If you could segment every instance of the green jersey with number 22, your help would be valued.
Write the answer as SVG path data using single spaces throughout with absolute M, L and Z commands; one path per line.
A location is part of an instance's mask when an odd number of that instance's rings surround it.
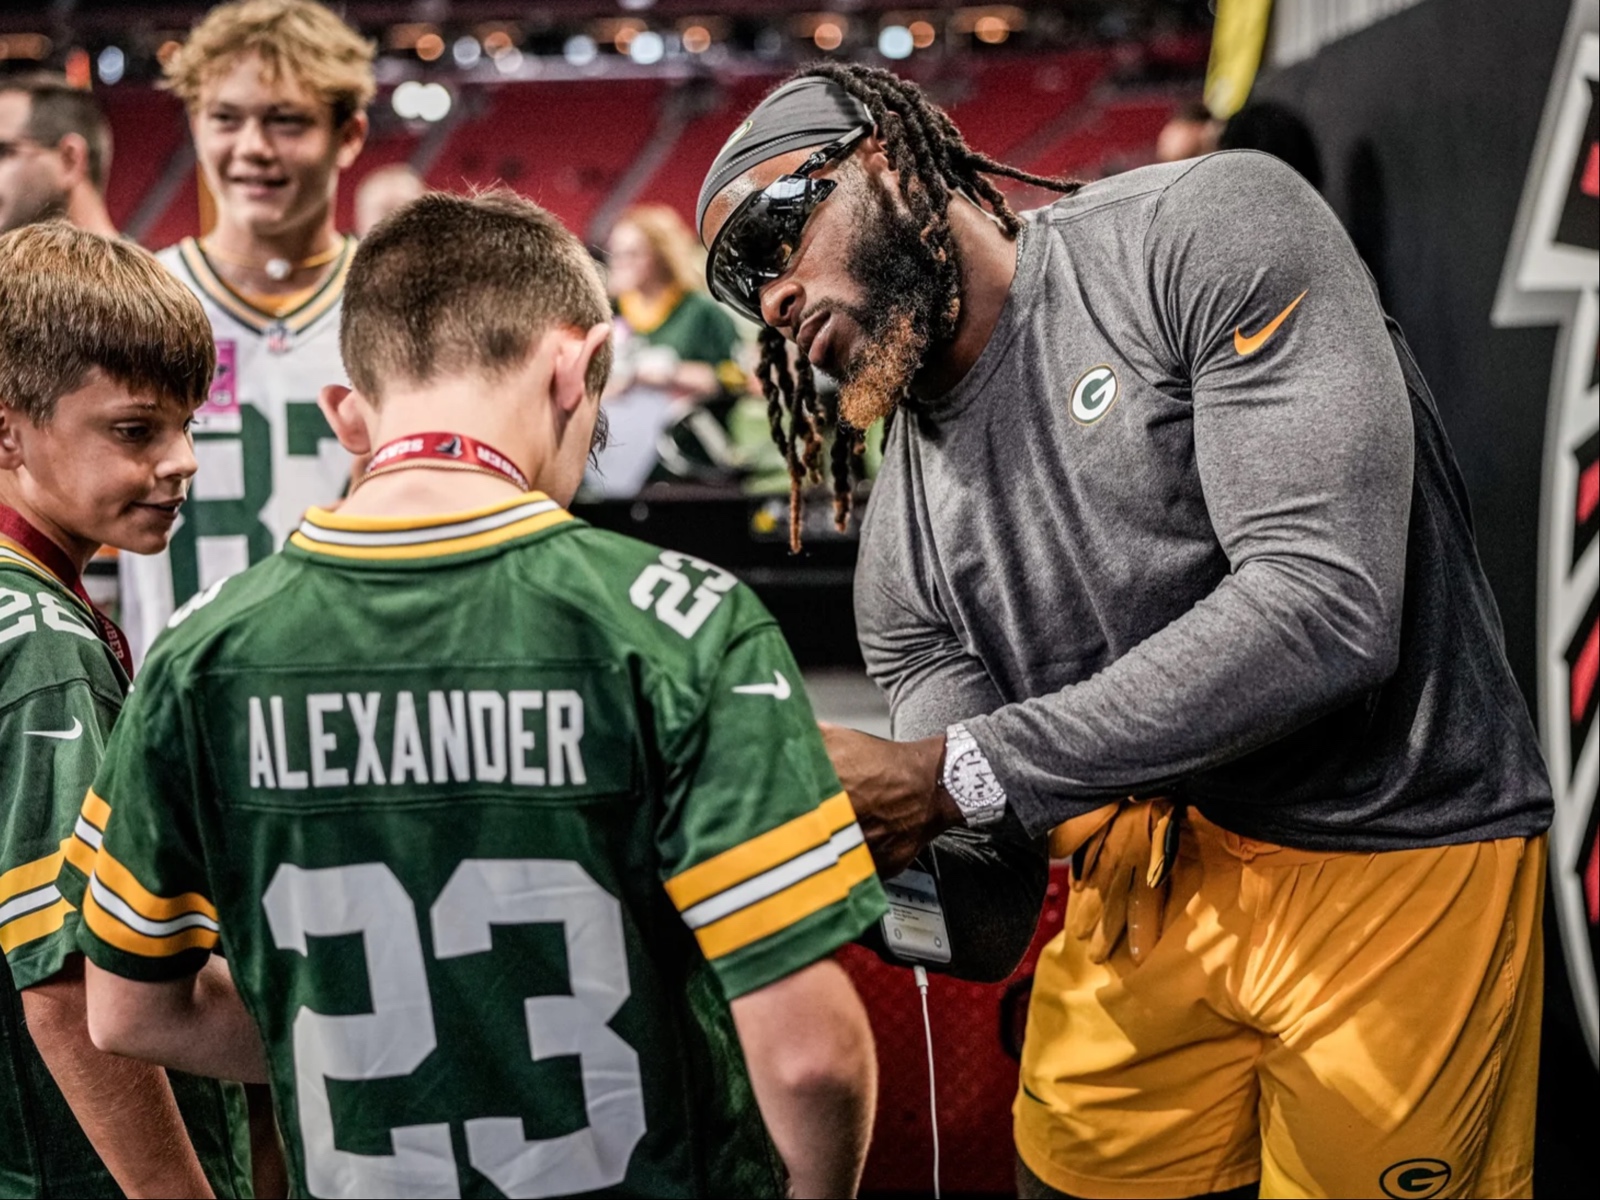
M 316 403 L 321 386 L 346 381 L 337 340 L 343 287 L 355 241 L 349 238 L 322 286 L 294 310 L 278 317 L 259 309 L 223 282 L 195 239 L 187 239 L 157 256 L 202 301 L 217 343 L 217 370 L 209 400 L 195 415 L 195 453 L 199 468 L 168 551 L 152 556 L 121 556 L 121 620 L 139 661 L 177 606 L 208 586 L 259 561 L 281 546 L 308 508 L 337 500 L 348 479 L 350 457 L 339 445 Z
M 140 980 L 191 973 L 221 938 L 241 993 L 263 1031 L 295 1182 L 312 1196 L 780 1195 L 783 1176 L 753 1098 L 727 1002 L 825 957 L 880 916 L 886 904 L 857 822 L 827 758 L 785 640 L 755 596 L 713 565 L 593 529 L 536 492 L 487 509 L 426 521 L 374 520 L 311 512 L 282 554 L 197 596 L 162 635 L 116 730 L 82 816 L 104 835 L 85 900 L 80 944 L 101 967 Z

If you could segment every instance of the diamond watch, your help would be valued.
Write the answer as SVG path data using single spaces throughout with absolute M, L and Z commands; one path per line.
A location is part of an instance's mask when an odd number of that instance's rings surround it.
M 1007 801 L 1004 789 L 997 779 L 989 762 L 964 724 L 954 723 L 947 728 L 941 783 L 959 807 L 969 827 L 980 828 L 993 824 L 1004 815 Z

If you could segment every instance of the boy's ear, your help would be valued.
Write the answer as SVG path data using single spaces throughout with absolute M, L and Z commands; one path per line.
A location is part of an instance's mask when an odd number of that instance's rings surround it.
M 63 136 L 56 149 L 63 168 L 65 186 L 70 189 L 78 183 L 89 180 L 89 149 L 88 144 L 81 134 L 69 133 Z
M 373 449 L 366 419 L 372 406 L 359 392 L 342 385 L 323 385 L 318 396 L 318 405 L 340 443 L 347 450 L 358 457 L 369 455 Z
M 14 410 L 0 402 L 0 470 L 15 471 L 23 465 L 21 443 L 18 433 L 18 424 L 23 418 Z
M 612 325 L 608 322 L 594 325 L 580 335 L 576 330 L 558 331 L 552 382 L 552 399 L 562 411 L 569 413 L 576 410 L 590 395 L 587 376 L 591 362 L 612 333 Z
M 349 169 L 361 152 L 366 142 L 370 126 L 369 118 L 365 112 L 359 112 L 352 115 L 335 134 L 339 144 L 336 159 L 338 169 L 342 171 Z

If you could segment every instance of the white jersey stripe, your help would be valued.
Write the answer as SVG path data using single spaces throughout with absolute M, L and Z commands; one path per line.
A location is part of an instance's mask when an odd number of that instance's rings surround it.
M 96 851 L 100 848 L 103 836 L 102 832 L 80 815 L 77 819 L 74 830 L 74 834 Z
M 864 837 L 858 824 L 854 822 L 832 835 L 829 842 L 805 852 L 689 908 L 681 915 L 690 929 L 698 929 L 778 893 L 793 885 L 834 866 L 845 853 L 864 842 Z
M 560 508 L 554 500 L 541 499 L 468 521 L 410 529 L 382 531 L 364 531 L 336 529 L 316 524 L 308 518 L 299 527 L 300 534 L 308 540 L 325 544 L 352 546 L 389 546 L 412 545 L 448 540 L 494 530 Z
M 96 874 L 90 876 L 89 885 L 94 898 L 99 907 L 128 927 L 146 936 L 159 938 L 169 936 L 190 928 L 199 927 L 215 932 L 219 928 L 215 921 L 201 913 L 193 912 L 165 921 L 152 921 L 135 912 L 125 901 L 102 882 Z
M 55 884 L 49 884 L 14 897 L 0 905 L 0 925 L 4 925 L 16 919 L 54 904 L 62 898 L 61 894 Z

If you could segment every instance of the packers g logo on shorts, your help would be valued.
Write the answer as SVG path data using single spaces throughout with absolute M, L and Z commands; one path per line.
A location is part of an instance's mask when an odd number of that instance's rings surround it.
M 1387 1168 L 1380 1177 L 1380 1186 L 1384 1194 L 1397 1200 L 1426 1200 L 1441 1193 L 1452 1178 L 1452 1170 L 1449 1164 L 1438 1159 L 1420 1158 L 1396 1163 Z
M 1102 364 L 1094 367 L 1083 374 L 1074 386 L 1071 396 L 1070 411 L 1074 420 L 1085 425 L 1094 423 L 1108 412 L 1119 396 L 1119 384 L 1113 369 L 1108 365 Z

